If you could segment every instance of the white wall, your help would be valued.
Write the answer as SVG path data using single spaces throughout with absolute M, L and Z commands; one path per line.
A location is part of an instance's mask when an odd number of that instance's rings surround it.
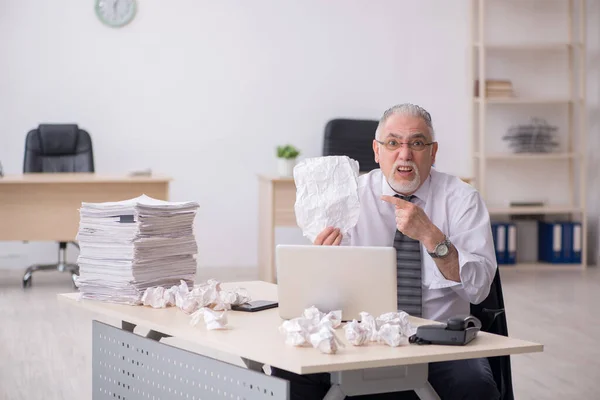
M 324 124 L 333 117 L 377 118 L 391 104 L 408 101 L 423 105 L 432 113 L 440 144 L 437 168 L 459 175 L 471 175 L 470 144 L 469 1 L 385 0 L 373 1 L 323 0 L 270 1 L 140 0 L 137 18 L 125 29 L 111 29 L 98 22 L 91 0 L 0 0 L 0 159 L 7 174 L 21 172 L 25 132 L 43 122 L 75 122 L 92 133 L 98 173 L 123 173 L 146 167 L 173 177 L 171 200 L 197 200 L 201 205 L 196 223 L 200 266 L 255 266 L 257 262 L 257 173 L 275 173 L 274 148 L 288 141 L 300 147 L 304 156 L 320 156 Z M 1 243 L 0 264 L 22 265 L 55 256 L 54 243 Z M 598 107 L 598 77 L 589 95 L 596 93 L 592 107 Z M 302 240 L 294 231 L 280 240 Z M 598 120 L 589 125 L 597 138 Z M 589 43 L 598 47 L 598 30 Z

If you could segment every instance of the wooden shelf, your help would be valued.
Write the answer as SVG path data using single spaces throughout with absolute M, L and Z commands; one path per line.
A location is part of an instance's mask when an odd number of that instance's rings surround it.
M 473 101 L 479 104 L 483 102 L 491 104 L 567 104 L 572 103 L 572 100 L 567 99 L 555 98 L 532 98 L 510 97 L 489 97 L 485 98 L 475 97 Z
M 492 44 L 490 43 L 483 46 L 486 50 L 503 51 L 557 51 L 566 50 L 572 47 L 581 47 L 581 43 L 516 43 L 512 44 L 508 43 L 502 43 Z M 481 43 L 476 42 L 472 45 L 477 48 L 482 48 Z
M 488 0 L 473 0 L 471 4 L 470 70 L 468 91 L 471 95 L 472 132 L 471 137 L 474 185 L 487 205 L 489 213 L 499 219 L 515 215 L 563 216 L 581 221 L 581 233 L 582 267 L 587 267 L 588 232 L 587 203 L 587 181 L 588 126 L 586 101 L 588 88 L 586 77 L 588 63 L 585 0 L 569 1 L 563 8 L 561 17 L 567 28 L 562 36 L 545 36 L 535 19 L 525 25 L 517 26 L 520 15 L 535 17 L 535 10 L 515 7 L 519 0 L 513 0 L 492 6 Z M 499 140 L 495 131 L 509 121 L 525 124 L 524 118 L 535 117 L 553 119 L 547 123 L 557 127 L 557 141 L 565 145 L 554 153 L 512 153 L 512 148 L 497 146 Z M 554 167 L 563 168 L 564 172 L 556 184 L 564 189 L 565 199 L 553 201 L 543 182 L 537 182 L 538 174 L 544 175 L 549 162 L 555 163 Z M 535 182 L 527 183 L 494 182 L 491 178 L 510 165 L 523 166 L 519 174 Z M 539 197 L 543 206 L 531 207 L 525 202 L 512 207 L 506 199 L 524 199 Z M 504 23 L 504 36 L 499 29 L 497 34 L 489 35 L 488 24 L 494 19 Z M 556 56 L 561 64 L 546 70 L 544 61 L 556 64 Z M 508 186 L 496 188 L 496 183 Z M 548 89 L 561 87 L 560 91 Z M 548 268 L 557 268 L 552 263 Z
M 503 264 L 498 265 L 501 271 L 506 270 L 529 271 L 533 271 L 537 270 L 542 271 L 577 271 L 581 272 L 585 268 L 583 264 L 579 263 L 557 263 L 535 262 L 529 263 Z
M 580 155 L 577 153 L 518 153 L 514 154 L 510 153 L 486 153 L 483 158 L 489 160 L 498 160 L 517 161 L 522 160 L 526 161 L 541 160 L 566 160 L 575 158 Z M 479 153 L 475 153 L 475 158 L 482 158 Z
M 524 207 L 514 207 L 492 206 L 488 207 L 489 215 L 515 215 L 538 214 L 558 214 L 577 213 L 582 211 L 581 207 L 574 207 L 566 205 L 564 206 L 554 206 L 532 207 L 522 206 Z

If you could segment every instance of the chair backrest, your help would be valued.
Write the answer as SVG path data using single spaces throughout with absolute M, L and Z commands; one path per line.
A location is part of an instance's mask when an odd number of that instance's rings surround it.
M 23 173 L 62 172 L 94 172 L 94 164 L 92 142 L 89 133 L 81 129 L 75 124 L 40 124 L 37 128 L 30 131 L 26 136 Z
M 367 172 L 380 167 L 374 160 L 372 145 L 378 123 L 378 121 L 370 120 L 344 119 L 333 119 L 326 124 L 324 137 L 323 152 L 323 156 L 338 155 L 345 155 L 359 162 L 359 167 L 361 172 Z
M 508 329 L 499 270 L 497 269 L 488 297 L 481 304 L 471 304 L 470 312 L 482 322 L 482 331 L 505 336 L 508 336 Z M 514 396 L 512 384 L 512 377 L 510 360 L 510 356 L 488 357 L 492 372 L 498 388 L 501 394 L 501 400 L 514 400 Z

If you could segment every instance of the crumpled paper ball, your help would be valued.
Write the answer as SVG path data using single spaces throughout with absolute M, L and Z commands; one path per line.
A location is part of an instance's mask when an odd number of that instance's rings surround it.
M 355 346 L 360 346 L 366 343 L 368 338 L 369 332 L 367 328 L 356 320 L 352 320 L 344 326 L 345 336 L 350 343 Z
M 225 312 L 231 309 L 231 305 L 239 305 L 251 301 L 251 296 L 245 288 L 235 288 L 231 290 L 222 290 L 219 281 L 211 279 L 194 287 L 190 290 L 186 282 L 181 280 L 179 286 L 173 286 L 168 289 L 160 286 L 147 288 L 144 292 L 140 301 L 142 305 L 157 308 L 163 308 L 175 306 L 184 312 L 192 315 L 192 325 L 196 325 L 203 316 L 206 323 L 207 329 L 220 329 L 226 325 L 227 321 Z M 222 313 L 215 313 L 215 311 L 222 311 Z
M 180 281 L 180 286 L 173 286 L 168 289 L 161 287 L 151 287 L 146 289 L 141 298 L 141 304 L 155 308 L 163 308 L 172 306 L 176 306 L 185 312 L 190 314 L 202 307 L 206 307 L 218 310 L 230 310 L 232 305 L 239 305 L 251 301 L 251 297 L 245 288 L 237 288 L 230 290 L 222 290 L 219 281 L 211 279 L 206 282 L 198 285 L 189 290 L 188 286 L 184 280 Z
M 216 330 L 225 329 L 227 324 L 227 318 L 226 311 L 216 311 L 206 307 L 202 307 L 192 314 L 190 324 L 193 326 L 197 325 L 202 318 L 205 323 L 207 330 Z
M 373 342 L 384 343 L 392 347 L 396 347 L 400 345 L 405 337 L 407 338 L 416 333 L 416 329 L 408 320 L 409 315 L 403 311 L 391 312 L 383 314 L 376 318 L 366 312 L 360 312 L 361 322 L 353 320 L 344 326 L 346 338 L 350 343 L 356 346 L 361 346 L 368 342 Z
M 340 346 L 343 347 L 343 344 L 335 334 L 335 329 L 340 326 L 342 317 L 341 310 L 333 311 L 329 313 L 323 313 L 314 306 L 304 310 L 302 316 L 294 319 L 284 321 L 279 328 L 280 332 L 286 336 L 285 343 L 294 346 L 301 346 L 309 344 L 323 353 L 330 354 L 335 354 Z

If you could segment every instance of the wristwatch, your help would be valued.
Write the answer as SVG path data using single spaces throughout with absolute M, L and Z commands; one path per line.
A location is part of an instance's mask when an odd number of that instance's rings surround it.
M 429 255 L 433 258 L 442 258 L 448 255 L 450 251 L 450 248 L 452 244 L 446 236 L 444 240 L 441 243 L 437 244 L 433 252 L 428 252 Z

